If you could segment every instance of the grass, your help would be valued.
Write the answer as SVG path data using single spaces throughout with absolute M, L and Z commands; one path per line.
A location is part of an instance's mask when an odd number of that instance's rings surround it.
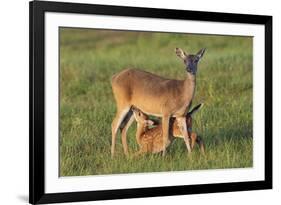
M 253 167 L 252 114 L 253 99 L 252 86 L 252 37 L 246 37 L 180 34 L 111 31 L 83 29 L 60 28 L 60 35 L 60 176 L 73 176 L 144 172 L 234 168 Z M 164 158 L 157 154 L 149 154 L 136 158 L 126 158 L 123 152 L 119 133 L 116 149 L 116 157 L 112 160 L 110 155 L 111 135 L 111 123 L 114 117 L 116 110 L 110 83 L 110 79 L 112 75 L 128 67 L 136 67 L 166 77 L 178 79 L 183 79 L 185 75 L 184 64 L 175 56 L 174 47 L 179 47 L 191 53 L 195 53 L 201 48 L 207 48 L 204 57 L 198 66 L 197 85 L 193 105 L 204 101 L 204 106 L 194 117 L 193 129 L 204 139 L 206 146 L 206 157 L 202 156 L 198 149 L 194 150 L 191 157 L 187 157 L 187 152 L 183 140 L 178 139 L 173 142 Z M 134 123 L 128 133 L 128 142 L 131 153 L 138 150 L 135 138 L 136 125 Z

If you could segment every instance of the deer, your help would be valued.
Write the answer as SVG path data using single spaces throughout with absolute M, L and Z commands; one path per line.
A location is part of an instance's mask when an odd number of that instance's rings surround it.
M 112 76 L 111 81 L 112 90 L 117 106 L 117 111 L 111 125 L 112 136 L 111 155 L 113 158 L 115 150 L 116 139 L 119 128 L 121 132 L 124 154 L 128 156 L 128 148 L 126 136 L 127 131 L 134 120 L 134 117 L 130 111 L 133 106 L 141 110 L 146 114 L 156 116 L 162 118 L 163 146 L 162 156 L 165 156 L 165 150 L 168 139 L 169 131 L 169 122 L 171 117 L 175 117 L 178 123 L 180 130 L 186 141 L 189 141 L 189 137 L 186 126 L 185 120 L 185 116 L 191 105 L 195 92 L 197 67 L 198 63 L 205 53 L 205 48 L 201 49 L 195 54 L 188 54 L 178 47 L 175 50 L 176 55 L 183 61 L 186 70 L 185 79 L 181 80 L 165 78 L 152 73 L 137 69 L 131 68 L 126 69 Z M 188 153 L 192 152 L 189 143 L 186 143 Z
M 133 107 L 132 110 L 137 124 L 136 139 L 138 144 L 140 148 L 136 155 L 147 153 L 158 153 L 163 151 L 162 125 L 157 121 L 149 119 L 148 115 L 144 114 L 141 110 Z M 196 142 L 199 147 L 202 154 L 205 155 L 205 146 L 203 140 L 196 133 L 192 131 L 192 117 L 200 108 L 203 104 L 198 104 L 200 105 L 195 106 L 191 111 L 187 113 L 186 118 L 186 124 L 191 140 L 191 150 L 193 150 Z M 172 143 L 175 138 L 184 138 L 176 121 L 175 118 L 171 118 L 170 123 L 170 128 L 168 141 L 166 145 L 166 148 Z M 154 126 L 154 127 L 149 129 L 149 126 Z M 185 141 L 186 144 L 190 142 Z

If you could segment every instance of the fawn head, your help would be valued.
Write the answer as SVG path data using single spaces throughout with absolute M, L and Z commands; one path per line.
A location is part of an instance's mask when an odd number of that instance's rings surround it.
M 154 125 L 154 122 L 151 120 L 149 120 L 148 116 L 138 109 L 133 107 L 132 110 L 135 118 L 138 124 L 139 124 L 145 127 Z
M 205 48 L 201 49 L 197 54 L 188 54 L 181 49 L 180 48 L 176 48 L 175 51 L 177 56 L 182 59 L 186 67 L 187 72 L 192 73 L 190 74 L 196 75 L 197 69 L 197 65 L 199 61 L 203 56 L 205 51 Z

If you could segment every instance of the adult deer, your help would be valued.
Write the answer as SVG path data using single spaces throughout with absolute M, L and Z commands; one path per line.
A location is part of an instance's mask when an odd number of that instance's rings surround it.
M 147 114 L 162 117 L 163 147 L 163 157 L 165 154 L 165 150 L 169 134 L 169 121 L 171 117 L 175 117 L 179 125 L 181 132 L 187 142 L 189 139 L 185 121 L 185 116 L 189 109 L 194 95 L 196 84 L 196 80 L 197 64 L 202 57 L 206 49 L 202 49 L 195 55 L 186 53 L 181 49 L 176 47 L 175 51 L 177 56 L 184 61 L 186 69 L 186 76 L 184 80 L 169 79 L 147 72 L 136 69 L 126 69 L 114 75 L 111 80 L 112 89 L 117 105 L 117 112 L 112 124 L 112 140 L 111 153 L 114 157 L 116 139 L 118 130 L 120 127 L 122 134 L 122 142 L 125 154 L 128 155 L 128 147 L 126 137 L 127 130 L 134 120 L 131 109 L 132 105 Z M 185 143 L 189 154 L 191 150 L 189 143 Z

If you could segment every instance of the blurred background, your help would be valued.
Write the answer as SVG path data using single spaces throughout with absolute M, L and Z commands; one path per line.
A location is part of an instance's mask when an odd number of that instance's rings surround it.
M 74 176 L 104 174 L 167 171 L 252 167 L 253 148 L 252 143 L 252 99 L 253 95 L 252 90 L 252 37 L 204 35 L 142 32 L 121 31 L 86 29 L 60 28 L 60 176 Z M 137 159 L 125 157 L 122 149 L 120 135 L 117 139 L 116 157 L 112 160 L 110 156 L 111 132 L 111 123 L 116 112 L 116 108 L 111 89 L 110 80 L 112 75 L 126 68 L 132 67 L 141 69 L 167 78 L 184 79 L 185 75 L 185 67 L 181 60 L 176 56 L 174 50 L 177 46 L 189 53 L 194 54 L 202 48 L 206 48 L 205 54 L 198 66 L 196 91 L 193 105 L 204 102 L 204 106 L 194 117 L 193 130 L 201 136 L 205 142 L 207 155 L 203 158 L 198 149 L 194 150 L 191 158 L 187 158 L 187 152 L 183 140 L 176 139 L 169 148 L 167 155 L 164 159 L 159 155 L 145 155 Z M 128 140 L 131 153 L 138 150 L 135 138 L 135 123 L 128 131 Z

